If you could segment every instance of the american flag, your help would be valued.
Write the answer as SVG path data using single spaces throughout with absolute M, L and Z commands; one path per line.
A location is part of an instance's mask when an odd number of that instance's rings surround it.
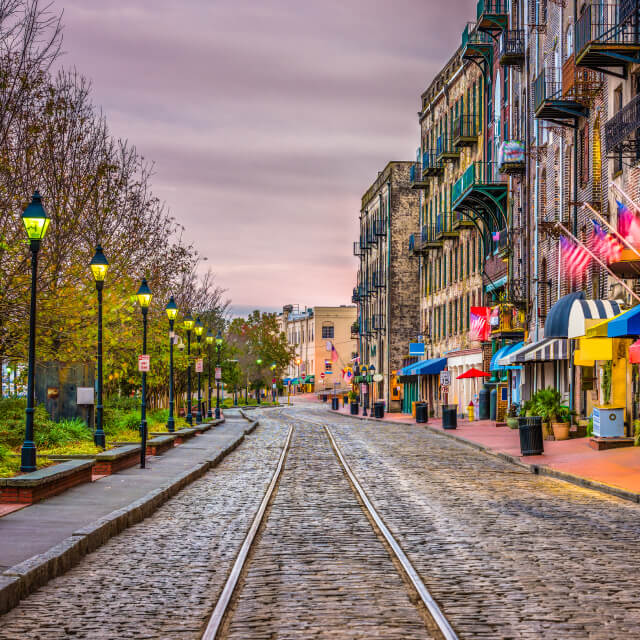
M 591 220 L 594 228 L 593 235 L 593 246 L 596 252 L 600 254 L 608 263 L 619 261 L 623 247 L 622 245 L 613 234 L 606 232 L 600 224 L 595 220 Z
M 640 248 L 640 222 L 636 216 L 622 203 L 616 200 L 618 209 L 618 233 L 629 243 L 636 248 Z
M 560 237 L 560 241 L 562 253 L 566 269 L 571 276 L 581 276 L 589 263 L 590 257 L 587 251 L 582 247 L 564 237 Z

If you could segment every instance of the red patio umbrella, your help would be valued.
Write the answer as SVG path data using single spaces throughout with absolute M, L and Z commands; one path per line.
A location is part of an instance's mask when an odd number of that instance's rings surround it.
M 456 377 L 459 379 L 475 378 L 484 377 L 490 377 L 491 374 L 480 370 L 475 368 L 471 368 L 460 375 Z

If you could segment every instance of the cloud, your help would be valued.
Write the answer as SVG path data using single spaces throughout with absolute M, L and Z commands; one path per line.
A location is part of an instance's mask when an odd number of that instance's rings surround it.
M 457 47 L 464 24 L 474 16 L 475 1 L 387 0 L 183 0 L 178 3 L 165 0 L 66 0 L 58 3 L 64 9 L 66 64 L 75 66 L 93 81 L 95 102 L 105 109 L 113 135 L 127 138 L 156 163 L 154 189 L 187 228 L 186 235 L 207 259 L 236 305 L 278 307 L 284 304 L 343 304 L 349 301 L 358 264 L 351 254 L 362 194 L 389 160 L 411 160 L 419 143 L 418 111 L 421 93 Z

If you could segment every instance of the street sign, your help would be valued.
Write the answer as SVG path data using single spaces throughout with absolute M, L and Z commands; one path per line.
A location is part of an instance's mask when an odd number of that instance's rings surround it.
M 215 370 L 215 380 L 221 380 L 222 376 L 222 371 L 221 367 L 216 367 Z
M 441 371 L 440 374 L 440 382 L 441 386 L 445 387 L 449 387 L 451 384 L 451 372 L 449 371 Z
M 409 343 L 409 356 L 424 356 L 425 352 L 425 343 Z
M 373 376 L 373 381 L 376 382 L 381 382 L 383 379 L 383 375 L 378 373 Z
M 196 359 L 195 364 L 195 369 L 196 373 L 201 373 L 204 371 L 203 366 L 203 360 L 201 357 L 200 359 Z
M 77 405 L 94 405 L 94 387 L 77 387 Z
M 138 360 L 138 372 L 150 372 L 150 355 L 139 355 Z
M 323 371 L 320 375 L 321 379 L 324 379 L 325 378 L 325 374 Z

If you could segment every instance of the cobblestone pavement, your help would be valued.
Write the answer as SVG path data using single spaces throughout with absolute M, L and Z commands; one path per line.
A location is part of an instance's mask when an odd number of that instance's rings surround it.
M 640 637 L 640 551 L 636 546 L 640 531 L 640 506 L 556 480 L 536 476 L 452 440 L 413 426 L 358 421 L 330 413 L 324 408 L 294 409 L 296 415 L 323 419 L 330 427 L 338 445 L 371 499 L 461 638 L 520 638 L 614 640 Z
M 199 638 L 274 471 L 286 438 L 287 428 L 279 422 L 261 418 L 261 426 L 216 467 L 165 504 L 153 516 L 130 528 L 84 559 L 68 573 L 54 580 L 21 602 L 19 606 L 0 619 L 0 638 L 9 640 L 86 638 L 97 639 L 187 639 Z
M 251 554 L 243 583 L 238 585 L 238 599 L 231 618 L 227 637 L 235 640 L 315 638 L 338 639 L 390 638 L 401 640 L 431 637 L 420 614 L 410 599 L 408 589 L 365 515 L 346 478 L 322 427 L 299 421 L 296 425 L 286 464 L 261 537 Z

